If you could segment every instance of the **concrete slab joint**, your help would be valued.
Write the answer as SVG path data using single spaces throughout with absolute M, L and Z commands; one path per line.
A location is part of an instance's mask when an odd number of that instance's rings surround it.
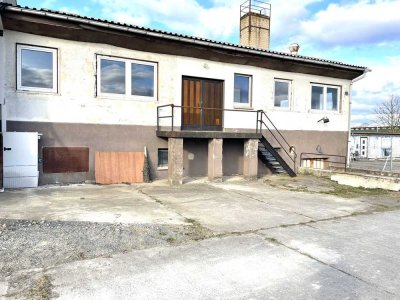
M 211 181 L 222 181 L 223 171 L 222 158 L 223 158 L 222 154 L 223 146 L 223 139 L 211 139 L 209 140 L 208 149 L 208 179 Z
M 168 141 L 168 180 L 170 184 L 175 185 L 179 185 L 183 183 L 183 139 L 179 138 L 169 138 Z
M 257 139 L 249 139 L 245 141 L 244 145 L 243 174 L 246 179 L 253 180 L 257 179 L 258 171 L 258 144 L 259 140 Z

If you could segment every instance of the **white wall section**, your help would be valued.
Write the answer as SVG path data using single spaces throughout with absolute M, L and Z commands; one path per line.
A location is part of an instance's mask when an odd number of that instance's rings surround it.
M 130 50 L 103 44 L 86 43 L 52 38 L 5 30 L 4 34 L 7 39 L 6 52 L 6 68 L 9 72 L 6 77 L 5 92 L 7 100 L 8 119 L 16 121 L 57 122 L 71 123 L 141 125 L 156 126 L 156 106 L 166 104 L 181 105 L 182 76 L 203 77 L 224 80 L 224 108 L 234 109 L 233 97 L 234 73 L 252 75 L 252 110 L 264 109 L 279 129 L 287 130 L 348 131 L 349 97 L 344 94 L 350 91 L 350 80 L 345 80 L 319 76 L 270 70 L 251 66 L 230 64 L 178 56 L 160 54 Z M 112 56 L 158 63 L 158 94 L 157 101 L 150 101 L 96 96 L 96 55 Z M 58 66 L 59 72 L 58 93 L 43 93 L 16 90 L 16 47 L 18 43 L 58 49 Z M 311 83 L 315 83 L 340 86 L 340 112 L 311 111 Z M 274 107 L 274 78 L 292 80 L 292 102 L 289 110 Z M 256 125 L 256 113 L 229 113 L 224 114 L 224 127 L 233 129 L 238 128 L 254 129 Z M 326 115 L 331 121 L 325 124 L 317 121 Z M 180 111 L 175 111 L 176 115 L 180 116 Z

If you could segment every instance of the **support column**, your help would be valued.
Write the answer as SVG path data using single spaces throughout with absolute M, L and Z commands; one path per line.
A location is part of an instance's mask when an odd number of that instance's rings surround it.
M 243 171 L 243 174 L 246 179 L 252 180 L 256 180 L 258 175 L 258 146 L 259 140 L 257 139 L 247 139 L 249 140 L 245 140 L 244 147 Z
M 183 182 L 183 138 L 169 138 L 168 141 L 168 179 L 170 184 L 175 185 L 181 185 Z
M 208 179 L 211 181 L 222 181 L 223 172 L 222 161 L 222 154 L 223 140 L 221 139 L 211 139 L 209 140 L 208 149 Z

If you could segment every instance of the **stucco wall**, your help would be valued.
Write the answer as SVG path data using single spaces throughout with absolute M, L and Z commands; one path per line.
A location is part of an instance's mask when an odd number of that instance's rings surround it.
M 6 50 L 6 75 L 5 89 L 8 119 L 16 121 L 55 122 L 71 123 L 143 125 L 152 126 L 156 125 L 156 106 L 164 104 L 173 103 L 181 106 L 181 81 L 183 75 L 220 79 L 224 81 L 224 108 L 234 108 L 233 96 L 234 73 L 253 75 L 252 110 L 262 109 L 267 111 L 269 116 L 280 130 L 348 131 L 348 119 L 349 97 L 344 94 L 349 91 L 349 81 L 326 77 L 275 71 L 243 65 L 236 65 L 183 57 L 128 50 L 108 45 L 69 41 L 5 30 Z M 143 101 L 100 97 L 96 97 L 96 54 L 158 62 L 158 101 Z M 59 63 L 59 93 L 55 94 L 16 91 L 16 43 L 58 48 Z M 341 112 L 331 112 L 311 111 L 311 82 L 341 86 Z M 278 78 L 292 80 L 292 104 L 290 110 L 286 110 L 274 108 L 274 78 Z M 245 113 L 225 112 L 224 128 L 255 128 L 256 113 Z M 317 123 L 323 116 L 328 116 L 330 120 L 328 124 Z M 175 125 L 179 125 L 178 119 Z

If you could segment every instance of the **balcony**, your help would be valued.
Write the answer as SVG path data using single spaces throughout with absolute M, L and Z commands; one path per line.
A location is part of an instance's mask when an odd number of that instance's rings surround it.
M 262 111 L 247 110 L 241 109 L 225 109 L 183 106 L 178 106 L 170 104 L 157 107 L 157 136 L 167 138 L 230 138 L 253 139 L 258 139 L 262 137 L 262 134 L 259 121 Z

